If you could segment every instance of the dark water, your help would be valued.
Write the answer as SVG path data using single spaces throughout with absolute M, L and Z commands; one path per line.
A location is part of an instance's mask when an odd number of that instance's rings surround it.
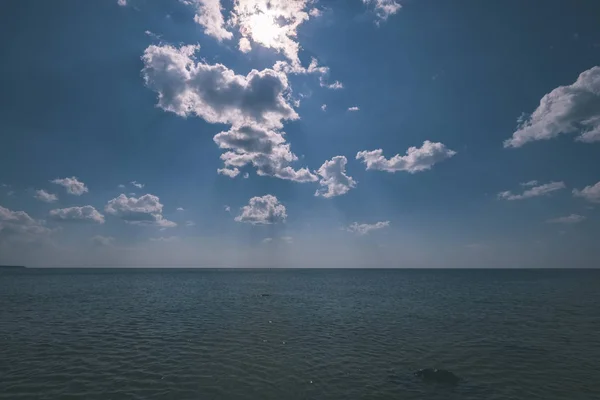
M 500 271 L 378 270 L 212 271 L 190 270 L 28 270 L 0 272 L 0 399 L 414 399 L 600 399 L 600 271 Z M 413 370 L 425 367 L 447 368 L 464 379 L 456 388 L 425 384 L 412 377 Z

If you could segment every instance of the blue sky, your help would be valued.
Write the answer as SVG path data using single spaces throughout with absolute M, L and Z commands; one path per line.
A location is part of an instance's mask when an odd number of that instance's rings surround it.
M 593 267 L 599 263 L 600 143 L 600 4 L 596 1 L 565 2 L 390 0 L 186 0 L 128 0 L 39 2 L 22 0 L 3 3 L 0 21 L 3 61 L 0 67 L 0 262 L 42 266 L 357 267 Z

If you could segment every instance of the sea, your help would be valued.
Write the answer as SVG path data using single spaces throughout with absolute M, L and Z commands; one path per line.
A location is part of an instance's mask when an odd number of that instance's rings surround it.
M 345 399 L 489 399 L 600 400 L 600 270 L 553 270 L 303 269 L 205 270 L 199 269 L 29 269 L 0 271 L 0 399 Z M 420 368 L 446 368 L 462 379 L 457 385 L 425 382 L 413 375 Z

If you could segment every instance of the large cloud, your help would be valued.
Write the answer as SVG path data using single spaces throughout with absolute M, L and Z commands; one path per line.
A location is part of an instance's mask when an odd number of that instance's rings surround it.
M 526 190 L 521 194 L 514 194 L 510 191 L 505 191 L 498 193 L 498 198 L 508 200 L 522 200 L 535 197 L 548 195 L 553 192 L 563 189 L 567 186 L 562 182 L 551 182 L 549 183 L 532 187 Z M 530 184 L 534 182 L 537 184 L 537 181 L 531 181 L 521 185 L 527 186 L 531 186 Z
M 54 209 L 49 212 L 50 218 L 59 221 L 84 222 L 93 222 L 101 224 L 105 223 L 104 216 L 97 211 L 93 206 L 88 205 L 80 207 L 72 207 L 60 209 Z
M 225 23 L 222 11 L 220 0 L 186 0 L 186 4 L 194 4 L 197 8 L 197 13 L 194 18 L 195 22 L 196 22 L 205 28 L 204 33 L 215 38 L 219 41 L 231 39 L 234 35 L 224 28 Z
M 574 196 L 583 198 L 590 202 L 596 203 L 600 203 L 600 182 L 599 182 L 592 186 L 587 186 L 581 190 L 574 189 L 573 192 Z
M 390 221 L 382 221 L 372 224 L 368 224 L 366 223 L 360 224 L 356 222 L 353 223 L 345 229 L 349 232 L 355 233 L 359 235 L 366 235 L 372 231 L 382 229 L 387 227 L 390 225 Z
M 130 224 L 147 225 L 153 225 L 167 228 L 176 226 L 177 224 L 164 218 L 162 215 L 163 206 L 160 202 L 159 197 L 151 194 L 147 194 L 138 198 L 121 195 L 109 201 L 105 207 L 105 213 L 118 217 Z
M 181 116 L 196 115 L 211 123 L 223 123 L 232 125 L 229 131 L 222 132 L 215 136 L 214 140 L 221 148 L 230 150 L 222 155 L 226 168 L 220 169 L 219 173 L 232 177 L 239 175 L 239 168 L 249 164 L 256 167 L 258 174 L 273 176 L 300 182 L 313 181 L 318 179 L 306 169 L 294 170 L 289 164 L 297 159 L 284 139 L 284 134 L 276 130 L 282 128 L 284 120 L 298 119 L 298 115 L 287 100 L 290 90 L 285 72 L 268 69 L 261 71 L 252 70 L 247 76 L 237 75 L 226 67 L 220 64 L 211 65 L 195 61 L 193 54 L 198 48 L 194 46 L 185 46 L 178 48 L 167 46 L 149 46 L 143 55 L 144 66 L 143 73 L 147 86 L 158 93 L 158 105 L 165 110 L 173 112 Z
M 54 194 L 49 193 L 42 189 L 40 190 L 36 190 L 34 197 L 39 200 L 45 202 L 49 203 L 56 202 L 59 198 Z
M 272 224 L 285 221 L 287 217 L 285 205 L 284 207 L 274 195 L 267 195 L 260 197 L 254 197 L 249 200 L 249 204 L 243 207 L 240 215 L 235 218 L 235 221 L 256 224 Z
M 45 227 L 43 221 L 38 221 L 32 218 L 24 211 L 14 211 L 0 206 L 0 236 L 15 235 L 26 237 L 30 237 L 34 235 L 46 234 L 52 231 Z
M 55 179 L 50 182 L 64 187 L 69 194 L 75 195 L 79 196 L 89 191 L 85 184 L 77 179 L 79 178 L 72 176 L 74 177 L 68 177 L 60 179 Z
M 551 139 L 561 134 L 579 133 L 577 140 L 583 142 L 591 142 L 600 141 L 600 67 L 596 66 L 580 74 L 575 83 L 565 86 L 561 86 L 553 90 L 542 98 L 538 107 L 528 118 L 520 118 L 517 130 L 513 133 L 512 138 L 504 142 L 504 147 L 520 147 L 531 141 Z
M 345 156 L 334 156 L 331 160 L 327 161 L 321 166 L 317 172 L 319 176 L 321 176 L 319 183 L 322 187 L 316 191 L 315 196 L 321 196 L 327 198 L 343 195 L 356 186 L 356 181 L 351 177 L 346 174 L 346 168 L 347 160 Z
M 421 148 L 411 147 L 406 151 L 406 155 L 402 156 L 398 154 L 390 159 L 386 159 L 383 155 L 383 150 L 363 151 L 357 153 L 356 159 L 362 159 L 366 166 L 366 170 L 378 170 L 390 172 L 403 171 L 414 173 L 431 169 L 434 164 L 454 156 L 456 152 L 447 148 L 444 144 L 431 142 L 427 140 L 423 144 Z

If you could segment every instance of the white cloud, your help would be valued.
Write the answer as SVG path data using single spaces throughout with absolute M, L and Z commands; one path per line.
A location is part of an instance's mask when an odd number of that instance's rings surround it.
M 316 8 L 312 8 L 309 12 L 309 15 L 316 18 L 316 17 L 320 17 L 322 15 L 322 11 L 320 9 Z
M 115 241 L 115 238 L 110 236 L 105 236 L 97 235 L 93 237 L 92 236 L 91 240 L 93 244 L 100 246 L 113 246 Z
M 189 220 L 185 222 L 185 226 L 190 227 L 192 227 L 196 225 L 197 224 L 193 221 Z
M 127 0 L 117 0 L 117 4 L 120 6 L 126 6 L 127 4 Z
M 231 178 L 235 178 L 240 172 L 238 168 L 231 168 L 233 169 L 227 168 L 219 168 L 221 169 L 217 169 L 217 173 L 222 175 L 227 176 Z
M 120 184 L 119 183 L 118 188 L 123 189 L 125 189 L 126 186 L 124 184 Z
M 235 218 L 235 221 L 256 224 L 271 224 L 285 221 L 287 217 L 285 205 L 284 207 L 274 195 L 266 195 L 261 197 L 254 197 L 249 200 L 249 204 L 243 207 L 240 215 Z
M 269 237 L 265 238 L 262 241 L 263 244 L 267 244 L 272 242 L 273 240 L 273 238 Z
M 336 90 L 343 89 L 344 87 L 343 83 L 340 82 L 336 80 L 334 83 L 330 84 L 325 83 L 323 80 L 320 80 L 320 85 L 321 87 L 325 87 L 329 89 Z
M 184 208 L 180 207 L 179 207 L 175 210 L 178 211 L 185 211 Z
M 390 16 L 396 14 L 400 10 L 401 6 L 396 0 L 362 0 L 364 4 L 369 5 L 373 5 L 375 13 L 379 19 L 379 21 L 385 21 Z
M 68 177 L 61 179 L 55 179 L 49 182 L 65 187 L 66 191 L 70 194 L 79 196 L 89 191 L 85 184 L 77 179 L 79 178 L 72 176 L 74 177 Z
M 49 193 L 42 189 L 40 190 L 36 190 L 34 197 L 39 200 L 45 202 L 50 203 L 54 202 L 58 200 L 58 197 L 54 194 Z
M 83 222 L 93 222 L 101 224 L 105 223 L 104 216 L 97 211 L 93 206 L 87 205 L 88 206 L 76 207 L 72 207 L 60 209 L 54 209 L 49 212 L 49 217 L 54 220 L 60 221 Z
M 289 244 L 293 243 L 293 237 L 289 236 L 284 236 L 280 238 L 282 239 L 281 240 Z
M 241 52 L 246 53 L 250 52 L 252 49 L 251 43 L 250 42 L 247 38 L 243 37 L 239 40 L 239 42 L 238 47 Z
M 139 189 L 142 189 L 145 185 L 136 181 L 132 181 L 131 183 L 130 181 L 130 184 Z
M 365 224 L 367 223 L 360 224 L 356 222 L 353 223 L 345 229 L 348 231 L 360 235 L 366 235 L 372 231 L 382 229 L 390 226 L 390 221 L 381 221 L 374 224 Z
M 356 112 L 360 110 L 361 109 L 357 106 L 351 106 L 353 107 L 349 107 L 348 110 L 348 111 L 352 112 Z
M 313 0 L 235 0 L 231 18 L 229 22 L 233 25 L 238 27 L 242 37 L 262 46 L 283 53 L 295 66 L 300 64 L 298 56 L 300 46 L 297 40 L 297 29 L 302 23 L 310 18 L 307 8 Z
M 600 182 L 599 182 L 592 186 L 587 186 L 581 190 L 573 190 L 573 195 L 577 197 L 581 197 L 590 202 L 596 203 L 600 203 Z
M 220 0 L 190 0 L 185 2 L 196 7 L 197 12 L 194 18 L 195 22 L 204 27 L 204 32 L 205 34 L 213 37 L 219 41 L 228 40 L 232 38 L 233 34 L 225 29 L 225 23 L 222 11 Z
M 226 205 L 225 204 L 224 209 L 225 211 L 229 213 L 231 212 L 231 210 L 230 206 Z
M 378 170 L 390 172 L 403 171 L 414 173 L 431 169 L 433 165 L 444 160 L 452 157 L 458 153 L 447 148 L 444 144 L 431 142 L 426 139 L 421 148 L 411 147 L 407 150 L 405 156 L 396 155 L 388 160 L 383 155 L 383 150 L 363 151 L 357 153 L 356 159 L 362 159 L 365 164 L 367 170 Z
M 580 133 L 576 140 L 583 142 L 591 142 L 600 141 L 600 67 L 596 66 L 580 74 L 575 83 L 565 86 L 561 86 L 553 90 L 542 98 L 538 107 L 529 117 L 523 117 L 519 118 L 517 130 L 513 133 L 512 138 L 504 141 L 504 147 L 520 147 L 531 141 L 551 139 L 561 134 Z
M 321 106 L 321 110 L 325 112 L 327 109 L 327 104 L 322 104 Z
M 345 194 L 352 188 L 356 187 L 356 181 L 351 177 L 346 174 L 346 168 L 347 160 L 345 156 L 335 156 L 330 161 L 326 161 L 319 169 L 317 172 L 319 176 L 321 176 L 319 183 L 322 187 L 315 192 L 315 196 L 321 196 L 327 198 L 329 198 Z
M 586 219 L 586 217 L 576 214 L 572 214 L 568 216 L 551 219 L 550 219 L 546 222 L 550 223 L 573 224 L 581 222 Z
M 29 216 L 25 211 L 14 211 L 0 206 L 0 236 L 13 235 L 28 237 L 35 235 L 50 233 L 51 230 L 43 226 L 44 222 L 35 220 Z
M 563 182 L 552 182 L 534 187 L 526 190 L 521 194 L 514 194 L 510 191 L 505 191 L 498 193 L 498 198 L 508 200 L 522 200 L 535 197 L 548 195 L 553 192 L 567 188 Z
M 170 243 L 179 241 L 179 237 L 175 236 L 169 236 L 171 237 L 166 237 L 150 238 L 150 241 L 157 242 Z
M 226 166 L 217 172 L 234 178 L 239 172 L 239 168 L 249 164 L 255 166 L 259 175 L 268 175 L 299 182 L 316 181 L 316 177 L 307 169 L 294 170 L 289 164 L 299 159 L 291 152 L 290 145 L 284 140 L 284 133 L 277 130 L 283 127 L 282 121 L 299 119 L 298 115 L 286 99 L 290 91 L 285 73 L 269 69 L 261 71 L 252 70 L 247 76 L 238 75 L 221 64 L 210 65 L 200 62 L 196 63 L 193 54 L 197 50 L 197 46 L 184 46 L 178 49 L 168 46 L 151 46 L 146 49 L 143 59 L 145 65 L 143 73 L 147 86 L 158 93 L 158 106 L 181 116 L 196 115 L 211 123 L 232 124 L 230 130 L 219 133 L 213 139 L 223 149 L 231 150 L 220 156 Z
M 132 197 L 128 197 L 123 194 L 109 201 L 105 207 L 105 213 L 118 217 L 130 224 L 147 225 L 152 225 L 167 228 L 176 226 L 177 224 L 164 218 L 162 215 L 163 206 L 160 202 L 159 197 L 151 194 L 144 195 L 138 198 Z
M 246 179 L 250 178 L 249 177 L 249 173 L 247 172 L 243 174 L 243 178 Z
M 318 75 L 320 86 L 326 88 L 334 90 L 343 89 L 344 87 L 342 83 L 336 80 L 333 84 L 328 83 L 328 78 L 330 74 L 330 70 L 329 67 L 319 65 L 317 59 L 313 57 L 307 68 L 305 68 L 299 64 L 291 64 L 285 61 L 277 61 L 273 67 L 274 71 L 282 72 L 288 74 L 313 74 Z
M 538 185 L 538 181 L 536 180 L 531 180 L 531 181 L 520 183 L 521 186 L 524 186 L 529 187 Z

